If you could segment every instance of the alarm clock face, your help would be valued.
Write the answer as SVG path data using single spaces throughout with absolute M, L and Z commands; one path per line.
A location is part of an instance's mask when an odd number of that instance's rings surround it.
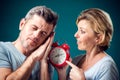
M 64 49 L 59 47 L 55 47 L 51 52 L 50 57 L 50 61 L 51 59 L 52 63 L 57 64 L 61 64 L 65 62 L 66 58 L 66 53 Z

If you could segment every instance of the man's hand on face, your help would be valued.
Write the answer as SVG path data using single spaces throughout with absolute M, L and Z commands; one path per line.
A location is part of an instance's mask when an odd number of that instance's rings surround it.
M 36 49 L 30 56 L 32 56 L 32 58 L 36 61 L 43 59 L 47 59 L 48 54 L 51 48 L 51 47 L 53 40 L 54 36 L 54 32 L 46 41 L 46 42 Z

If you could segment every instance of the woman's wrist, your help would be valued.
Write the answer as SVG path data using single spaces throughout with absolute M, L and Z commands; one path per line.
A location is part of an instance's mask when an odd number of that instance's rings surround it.
M 59 69 L 57 69 L 58 76 L 58 80 L 66 80 L 66 70 L 63 68 Z

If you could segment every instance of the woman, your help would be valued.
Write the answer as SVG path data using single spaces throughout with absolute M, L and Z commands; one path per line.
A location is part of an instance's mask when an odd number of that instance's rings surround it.
M 68 75 L 66 78 L 66 69 L 67 67 L 60 69 L 57 68 L 58 75 L 59 80 L 94 80 L 119 80 L 119 74 L 115 63 L 111 56 L 106 53 L 105 51 L 109 48 L 110 44 L 110 42 L 112 39 L 113 31 L 113 27 L 112 22 L 110 18 L 109 14 L 102 10 L 97 8 L 91 8 L 82 12 L 80 16 L 79 15 L 76 22 L 78 29 L 78 30 L 74 35 L 77 41 L 78 49 L 81 50 L 85 50 L 86 52 L 85 54 L 81 55 L 80 55 L 76 57 L 72 60 L 72 64 L 70 61 L 66 61 L 71 67 L 69 71 L 68 70 Z

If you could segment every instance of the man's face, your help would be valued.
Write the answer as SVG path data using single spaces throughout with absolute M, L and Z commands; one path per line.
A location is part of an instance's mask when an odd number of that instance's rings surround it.
M 46 21 L 41 17 L 37 15 L 34 15 L 32 18 L 26 21 L 27 20 L 22 20 L 20 24 L 20 31 L 21 29 L 20 35 L 20 39 L 22 47 L 22 48 L 26 48 L 24 49 L 32 51 L 35 49 L 40 45 L 43 43 L 53 30 L 53 25 L 46 23 Z

